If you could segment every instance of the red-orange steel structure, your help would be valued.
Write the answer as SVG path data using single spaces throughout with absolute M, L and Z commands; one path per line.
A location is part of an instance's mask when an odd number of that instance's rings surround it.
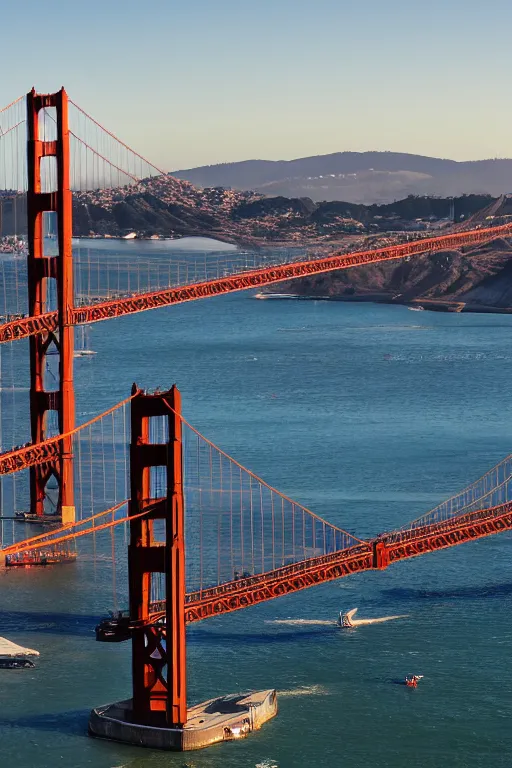
M 367 570 L 381 570 L 393 563 L 512 529 L 512 504 L 508 503 L 457 517 L 451 520 L 405 531 L 398 531 L 333 554 L 314 558 L 253 577 L 236 581 L 199 592 L 188 594 L 185 613 L 187 622 L 191 623 L 213 616 L 235 611 L 322 583 Z M 163 615 L 161 604 L 153 607 L 151 622 Z
M 23 449 L 9 452 L 0 455 L 0 475 L 5 475 L 9 474 L 33 467 L 58 461 L 60 456 L 60 440 L 56 439 L 51 442 L 47 441 L 41 444 L 30 445 Z
M 56 459 L 60 456 L 62 442 L 68 438 L 72 439 L 74 435 L 104 418 L 129 402 L 132 396 L 86 422 L 74 428 L 69 433 L 62 433 L 47 439 L 43 443 L 31 444 L 24 447 L 11 450 L 0 454 L 0 475 L 6 475 L 38 465 L 45 464 L 51 460 Z
M 129 509 L 130 519 L 129 570 L 130 620 L 137 624 L 147 624 L 134 630 L 132 641 L 133 709 L 136 722 L 159 727 L 182 727 L 187 719 L 186 685 L 185 580 L 184 511 L 182 477 L 181 398 L 178 390 L 175 386 L 166 393 L 149 395 L 135 389 L 131 407 L 131 440 L 130 465 L 131 497 Z M 166 599 L 165 625 L 149 624 L 152 584 L 157 574 L 164 574 Z M 150 442 L 150 419 L 165 417 L 168 430 L 168 441 L 165 445 Z M 156 467 L 166 467 L 167 498 L 158 499 L 152 486 L 152 470 Z M 164 521 L 165 529 L 164 541 L 156 541 L 154 524 L 158 521 Z M 147 516 L 139 516 L 147 510 Z
M 186 594 L 181 397 L 175 385 L 169 392 L 148 394 L 134 387 L 131 398 L 130 495 L 128 518 L 114 519 L 114 514 L 125 502 L 111 507 L 112 521 L 91 528 L 94 533 L 129 520 L 130 540 L 128 551 L 130 618 L 120 626 L 132 639 L 133 717 L 136 723 L 165 728 L 182 728 L 187 722 L 186 624 L 232 612 L 319 584 L 363 571 L 384 569 L 393 563 L 512 529 L 512 504 L 507 503 L 422 526 L 397 531 L 275 569 Z M 266 286 L 280 281 L 413 256 L 424 252 L 471 246 L 512 234 L 512 224 L 491 228 L 470 230 L 369 251 L 339 254 L 256 269 L 203 282 L 105 301 L 75 309 L 73 294 L 72 219 L 67 93 L 63 89 L 53 94 L 38 94 L 33 90 L 27 95 L 28 157 L 28 283 L 30 316 L 0 326 L 0 342 L 30 337 L 30 398 L 32 445 L 0 455 L 0 475 L 31 468 L 31 512 L 42 517 L 48 480 L 54 475 L 59 485 L 58 509 L 65 527 L 53 533 L 53 543 L 60 543 L 89 533 L 70 529 L 75 519 L 72 440 L 75 429 L 73 374 L 73 326 L 241 290 Z M 58 217 L 58 256 L 50 257 L 44 253 L 43 213 L 52 210 Z M 55 391 L 44 388 L 47 352 L 54 343 L 59 352 L 59 383 Z M 40 114 L 47 109 L 56 109 L 56 140 L 40 139 Z M 45 158 L 55 158 L 57 185 L 53 191 L 42 190 L 41 164 Z M 48 411 L 57 411 L 60 436 L 48 438 Z M 152 420 L 158 420 L 166 436 L 159 443 L 152 440 Z M 56 282 L 57 310 L 49 307 L 48 280 Z M 49 544 L 44 533 L 30 541 L 35 551 Z M 158 470 L 165 475 L 164 490 L 157 487 Z M 21 552 L 20 542 L 10 549 Z
M 70 184 L 69 130 L 68 125 L 68 98 L 64 88 L 53 94 L 37 94 L 34 89 L 27 96 L 27 120 L 28 132 L 27 155 L 28 179 L 27 203 L 28 223 L 28 273 L 29 313 L 35 321 L 46 314 L 48 306 L 48 280 L 55 279 L 58 309 L 55 324 L 44 332 L 30 337 L 30 402 L 32 443 L 42 443 L 47 437 L 47 411 L 57 411 L 60 433 L 69 433 L 74 427 L 75 411 L 73 381 L 73 321 L 72 200 Z M 61 440 L 58 454 L 47 455 L 45 463 L 31 466 L 31 514 L 43 516 L 46 486 L 51 476 L 56 478 L 59 488 L 57 511 L 65 523 L 75 520 L 73 473 L 72 438 L 68 437 Z M 58 221 L 58 255 L 53 257 L 44 254 L 43 214 L 48 211 L 56 212 Z M 59 383 L 56 392 L 45 389 L 45 371 L 48 350 L 53 343 L 59 351 Z M 40 138 L 40 112 L 54 107 L 56 113 L 57 137 L 52 142 Z M 56 158 L 57 190 L 42 191 L 41 165 L 44 158 Z
M 109 300 L 74 309 L 72 313 L 72 324 L 87 324 L 157 308 L 248 289 L 261 287 L 282 281 L 354 267 L 405 258 L 427 252 L 432 252 L 481 244 L 497 237 L 504 237 L 512 235 L 512 223 L 491 228 L 469 230 L 432 238 L 428 238 L 380 249 L 330 256 L 263 268 L 204 282 L 150 292 L 127 298 Z M 58 312 L 48 312 L 35 317 L 20 318 L 0 326 L 0 343 L 55 331 L 58 326 Z

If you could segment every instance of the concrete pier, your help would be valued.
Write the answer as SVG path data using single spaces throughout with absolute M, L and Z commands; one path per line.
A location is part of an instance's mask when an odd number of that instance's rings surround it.
M 133 722 L 132 700 L 128 700 L 97 708 L 92 710 L 89 721 L 89 731 L 90 735 L 133 745 L 165 750 L 184 751 L 199 749 L 224 741 L 229 741 L 245 737 L 277 714 L 277 698 L 275 690 L 268 690 L 223 696 L 215 698 L 189 708 L 187 722 L 183 728 L 176 729 L 144 725 Z

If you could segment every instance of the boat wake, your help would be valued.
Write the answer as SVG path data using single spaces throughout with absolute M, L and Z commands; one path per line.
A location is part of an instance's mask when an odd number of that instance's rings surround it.
M 268 624 L 290 626 L 336 626 L 344 628 L 350 628 L 382 623 L 408 617 L 408 615 L 392 615 L 374 618 L 360 619 L 354 618 L 358 609 L 356 608 L 346 613 L 341 612 L 337 621 L 309 619 L 286 619 L 266 620 L 265 623 Z
M 338 626 L 345 628 L 352 628 L 360 626 L 364 626 L 373 624 L 377 624 L 408 617 L 408 615 L 393 615 L 375 618 L 363 619 L 358 619 L 354 618 L 358 609 L 356 608 L 344 614 L 340 612 L 338 622 Z
M 390 621 L 409 617 L 407 615 L 392 615 L 370 619 L 357 619 L 353 621 L 353 626 L 361 626 L 382 623 Z
M 278 691 L 277 692 L 279 698 L 286 697 L 296 697 L 300 696 L 321 695 L 328 695 L 327 689 L 320 685 L 312 685 L 310 686 L 303 686 L 288 690 Z

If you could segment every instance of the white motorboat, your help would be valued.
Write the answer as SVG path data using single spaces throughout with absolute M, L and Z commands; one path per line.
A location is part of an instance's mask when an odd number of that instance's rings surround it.
M 39 657 L 39 652 L 30 648 L 26 648 L 4 638 L 0 636 L 0 668 L 12 668 L 35 667 L 31 657 Z

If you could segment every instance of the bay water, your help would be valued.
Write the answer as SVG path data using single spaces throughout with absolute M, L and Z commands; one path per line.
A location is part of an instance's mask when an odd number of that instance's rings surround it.
M 88 738 L 86 725 L 90 708 L 130 696 L 130 644 L 96 644 L 93 627 L 112 605 L 111 573 L 106 564 L 84 555 L 75 565 L 0 574 L 0 635 L 41 651 L 35 670 L 0 671 L 0 765 L 21 768 L 164 768 L 305 768 L 321 766 L 509 767 L 512 763 L 512 680 L 509 654 L 512 641 L 512 535 L 505 533 L 374 572 L 347 578 L 188 628 L 189 701 L 199 701 L 222 693 L 276 687 L 280 714 L 247 740 L 188 754 L 159 753 Z M 341 302 L 256 300 L 246 292 L 125 317 L 91 326 L 89 342 L 96 356 L 76 359 L 77 421 L 83 421 L 129 395 L 132 382 L 150 389 L 179 384 L 185 417 L 204 434 L 277 489 L 361 538 L 401 526 L 469 484 L 512 450 L 510 385 L 512 316 L 411 312 L 406 307 Z M 335 624 L 338 613 L 358 606 L 360 618 L 405 614 L 407 618 L 341 632 Z M 399 684 L 410 673 L 425 675 L 416 691 Z

